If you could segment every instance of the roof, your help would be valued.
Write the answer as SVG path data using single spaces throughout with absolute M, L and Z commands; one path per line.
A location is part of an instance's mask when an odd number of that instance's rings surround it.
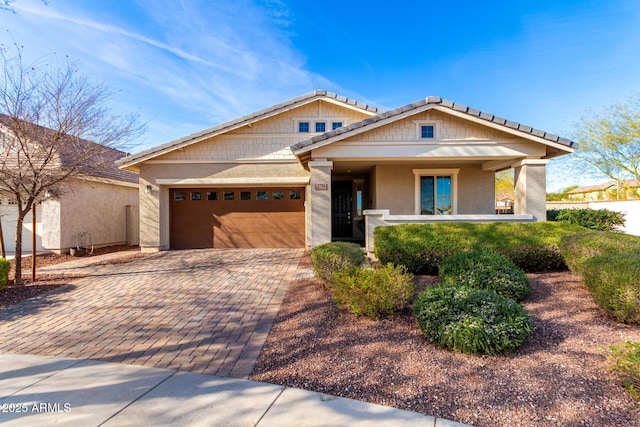
M 556 135 L 491 114 L 436 96 L 431 96 L 395 109 L 383 112 L 373 117 L 313 137 L 295 144 L 291 147 L 295 154 L 299 155 L 319 146 L 322 146 L 324 142 L 336 137 L 344 138 L 348 137 L 357 130 L 369 127 L 377 127 L 381 122 L 388 123 L 413 113 L 434 108 L 441 110 L 449 110 L 454 113 L 468 116 L 475 120 L 484 121 L 493 125 L 497 125 L 509 131 L 515 131 L 523 135 L 534 137 L 571 148 L 575 148 L 577 144 L 570 140 Z
M 219 135 L 273 116 L 288 110 L 320 99 L 329 100 L 343 104 L 346 106 L 370 113 L 372 115 L 380 113 L 382 110 L 374 106 L 368 105 L 338 94 L 319 89 L 314 91 L 244 116 L 166 143 L 140 152 L 120 160 L 116 163 L 122 168 L 130 167 L 149 159 L 198 142 L 206 138 Z
M 85 172 L 85 176 L 107 179 L 137 184 L 139 180 L 138 174 L 120 169 L 116 166 L 116 161 L 126 156 L 126 152 L 92 142 L 81 138 L 77 138 L 67 135 L 69 139 L 73 138 L 73 142 L 64 146 L 68 149 L 64 152 L 60 153 L 60 160 L 63 168 L 70 160 L 76 156 L 78 152 L 88 145 L 93 145 L 96 149 L 96 153 L 100 153 L 100 160 L 94 164 L 100 164 L 100 169 L 90 168 Z M 39 132 L 48 133 L 54 133 L 55 131 L 51 129 L 32 123 L 21 120 L 23 122 L 35 127 Z M 7 126 L 12 118 L 4 114 L 0 114 L 0 125 Z
M 617 185 L 616 181 L 607 181 L 607 182 L 595 185 L 587 186 L 582 186 L 568 192 L 567 194 L 580 194 L 593 192 L 600 191 L 605 191 L 608 189 Z M 632 179 L 630 180 L 625 180 L 624 182 L 627 187 L 635 188 L 640 187 L 640 179 Z

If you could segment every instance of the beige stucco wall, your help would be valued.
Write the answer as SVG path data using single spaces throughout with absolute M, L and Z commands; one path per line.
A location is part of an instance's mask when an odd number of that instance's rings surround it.
M 372 179 L 370 186 L 374 203 L 374 209 L 388 209 L 391 215 L 412 215 L 416 214 L 415 207 L 416 190 L 414 169 L 446 169 L 457 168 L 456 164 L 450 165 L 440 165 L 436 167 L 425 164 L 412 164 L 410 165 L 380 165 L 375 167 L 375 172 L 370 175 Z M 482 171 L 479 165 L 460 168 L 457 181 L 457 214 L 493 214 L 495 209 L 495 174 L 491 171 Z
M 71 247 L 75 246 L 75 237 L 78 232 L 89 232 L 94 246 L 102 246 L 126 243 L 126 205 L 138 205 L 138 188 L 93 181 L 74 180 L 65 187 L 64 192 L 56 199 L 45 202 L 43 209 L 43 246 L 47 249 L 57 251 L 66 251 Z

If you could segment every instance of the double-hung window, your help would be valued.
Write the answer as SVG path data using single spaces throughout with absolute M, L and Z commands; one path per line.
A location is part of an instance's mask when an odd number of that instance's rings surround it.
M 457 210 L 457 176 L 460 169 L 414 169 L 416 188 L 416 214 L 421 215 L 447 215 L 456 214 Z

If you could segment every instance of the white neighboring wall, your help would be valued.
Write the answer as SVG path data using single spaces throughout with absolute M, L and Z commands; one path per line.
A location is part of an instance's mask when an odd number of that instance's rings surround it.
M 608 201 L 572 202 L 547 202 L 547 209 L 572 209 L 570 208 L 581 209 L 587 208 L 592 209 L 605 209 L 618 212 L 625 214 L 625 226 L 620 228 L 623 233 L 640 236 L 640 200 L 630 200 L 626 201 Z
M 18 214 L 16 206 L 7 204 L 8 199 L 4 198 L 0 207 L 0 221 L 2 225 L 2 230 L 5 248 L 6 253 L 13 253 L 15 250 L 15 240 L 17 217 Z M 32 249 L 32 216 L 29 212 L 24 220 L 23 229 L 23 237 L 22 248 L 24 254 L 29 253 Z M 43 251 L 42 240 L 42 224 L 39 211 L 40 207 L 38 205 L 36 215 L 36 251 Z

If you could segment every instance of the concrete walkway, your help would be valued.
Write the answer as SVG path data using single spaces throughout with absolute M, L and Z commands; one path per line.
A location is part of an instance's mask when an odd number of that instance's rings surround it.
M 242 380 L 153 368 L 75 359 L 8 354 L 0 354 L 0 423 L 4 426 L 53 425 L 90 427 L 95 426 L 256 426 L 260 427 L 275 426 L 405 426 L 460 427 L 465 425 L 412 412 L 282 386 Z

